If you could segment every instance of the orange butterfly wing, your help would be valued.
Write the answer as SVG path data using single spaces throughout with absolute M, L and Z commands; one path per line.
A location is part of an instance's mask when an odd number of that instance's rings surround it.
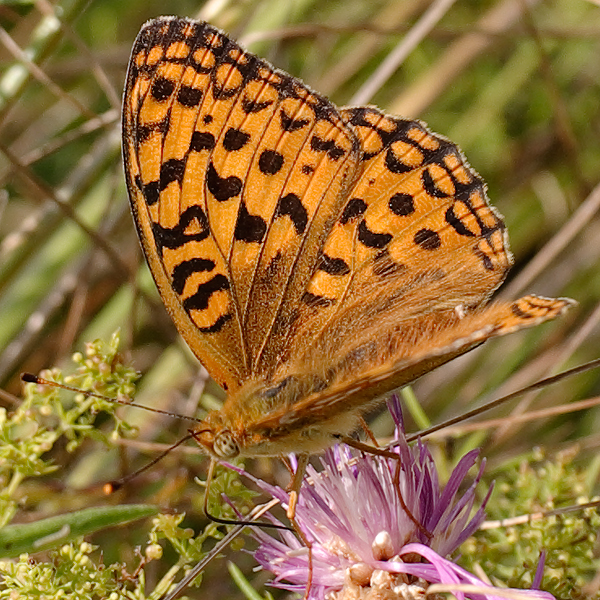
M 316 270 L 304 295 L 305 302 L 295 324 L 288 361 L 280 366 L 275 381 L 304 380 L 302 394 L 297 394 L 298 384 L 282 391 L 280 402 L 254 421 L 249 432 L 267 433 L 273 441 L 330 421 L 334 430 L 338 417 L 364 408 L 383 394 L 412 381 L 425 373 L 493 337 L 503 335 L 553 319 L 573 304 L 571 300 L 527 296 L 511 303 L 496 303 L 486 307 L 487 300 L 504 278 L 512 262 L 504 223 L 498 212 L 488 204 L 484 184 L 453 143 L 433 133 L 419 122 L 390 117 L 371 107 L 341 109 L 341 114 L 359 137 L 362 151 L 359 174 L 343 209 L 324 244 Z
M 135 42 L 126 83 L 123 117 L 123 146 L 128 189 L 139 236 L 158 289 L 182 336 L 209 372 L 229 393 L 224 409 L 211 415 L 202 427 L 209 452 L 220 430 L 231 433 L 238 449 L 247 455 L 319 450 L 354 426 L 356 414 L 385 392 L 406 383 L 492 337 L 543 322 L 560 314 L 571 302 L 527 296 L 515 302 L 484 306 L 512 264 L 503 219 L 488 203 L 485 186 L 453 143 L 429 131 L 423 123 L 388 116 L 371 107 L 339 109 L 295 79 L 246 51 L 209 24 L 165 16 L 146 23 Z
M 286 336 L 273 330 L 292 317 L 293 308 L 312 274 L 320 245 L 336 216 L 357 160 L 357 140 L 330 103 L 297 81 L 250 54 L 210 25 L 183 19 L 163 17 L 147 23 L 135 42 L 126 83 L 123 122 L 123 143 L 127 183 L 136 224 L 148 263 L 163 299 L 182 336 L 213 377 L 231 392 L 252 375 L 269 369 Z

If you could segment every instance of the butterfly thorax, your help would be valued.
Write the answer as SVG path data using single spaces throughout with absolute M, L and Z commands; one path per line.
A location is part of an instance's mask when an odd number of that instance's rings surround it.
M 209 454 L 217 458 L 231 458 L 235 456 L 277 456 L 293 452 L 317 453 L 329 447 L 341 436 L 346 435 L 356 428 L 357 421 L 355 412 L 343 414 L 327 414 L 327 410 L 307 412 L 299 409 L 307 399 L 316 397 L 329 387 L 327 379 L 316 374 L 287 375 L 280 379 L 268 382 L 251 380 L 228 397 L 222 409 L 210 412 L 196 430 L 194 436 L 199 445 Z

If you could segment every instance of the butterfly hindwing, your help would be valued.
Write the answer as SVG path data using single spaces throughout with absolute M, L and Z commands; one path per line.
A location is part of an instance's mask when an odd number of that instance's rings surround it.
M 328 355 L 336 348 L 338 354 L 347 341 L 353 345 L 365 337 L 374 323 L 382 335 L 392 328 L 401 336 L 403 324 L 407 325 L 407 338 L 411 337 L 411 321 L 461 306 L 466 311 L 482 305 L 502 281 L 512 261 L 502 219 L 488 203 L 483 182 L 469 166 L 455 145 L 432 133 L 421 123 L 387 116 L 373 108 L 342 109 L 342 114 L 359 138 L 362 152 L 359 173 L 339 215 L 324 244 L 316 270 L 308 284 L 305 296 L 309 301 L 302 308 L 297 321 L 297 337 L 314 339 L 313 348 L 307 348 L 309 353 Z M 301 351 L 303 345 L 291 344 Z
M 289 447 L 302 444 L 305 436 L 301 434 L 319 428 L 322 436 L 328 430 L 333 434 L 338 433 L 337 426 L 366 409 L 376 400 L 389 391 L 407 384 L 428 372 L 492 338 L 509 334 L 522 329 L 535 326 L 559 316 L 575 303 L 567 298 L 546 298 L 529 295 L 511 303 L 493 303 L 488 307 L 465 316 L 451 311 L 423 317 L 418 323 L 418 330 L 413 331 L 413 339 L 408 339 L 408 330 L 403 337 L 387 336 L 387 344 L 358 344 L 354 351 L 345 354 L 341 352 L 327 385 L 299 397 L 298 401 L 286 404 L 282 403 L 263 413 L 246 426 L 247 435 L 264 436 L 266 431 L 273 445 L 287 443 Z M 318 368 L 318 363 L 304 364 L 302 374 L 312 370 L 314 381 L 324 381 L 326 371 Z M 385 340 L 386 334 L 375 329 L 366 333 L 365 338 Z M 286 375 L 284 382 L 294 376 Z
M 427 130 L 421 123 L 389 117 L 372 108 L 342 109 L 342 113 L 359 137 L 363 154 L 362 169 L 344 207 L 323 246 L 320 262 L 306 289 L 312 303 L 306 303 L 298 319 L 295 336 L 305 341 L 291 344 L 291 357 L 277 372 L 277 381 L 306 381 L 310 391 L 264 412 L 254 425 L 258 431 L 279 432 L 283 435 L 322 423 L 365 407 L 384 393 L 407 384 L 427 372 L 491 338 L 502 335 L 557 317 L 572 303 L 568 300 L 527 296 L 515 302 L 484 306 L 490 295 L 503 280 L 512 261 L 502 218 L 488 203 L 483 182 L 467 163 L 455 145 Z

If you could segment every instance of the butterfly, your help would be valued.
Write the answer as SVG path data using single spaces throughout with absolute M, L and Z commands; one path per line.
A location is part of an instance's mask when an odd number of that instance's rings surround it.
M 527 295 L 513 302 L 486 303 L 513 263 L 502 216 L 488 203 L 485 184 L 454 143 L 430 131 L 423 122 L 391 116 L 372 106 L 339 108 L 300 81 L 245 50 L 210 24 L 177 17 L 160 17 L 145 23 L 135 42 L 128 69 L 123 106 L 123 150 L 126 179 L 133 214 L 145 256 L 161 296 L 181 335 L 227 396 L 223 408 L 209 413 L 192 434 L 204 451 L 215 459 L 239 456 L 277 456 L 292 452 L 306 455 L 322 451 L 356 429 L 361 415 L 384 395 L 490 339 L 541 323 L 561 314 L 573 301 Z

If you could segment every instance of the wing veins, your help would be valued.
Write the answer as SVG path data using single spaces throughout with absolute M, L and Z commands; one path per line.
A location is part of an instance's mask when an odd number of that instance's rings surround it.
M 310 233 L 314 228 L 315 219 L 324 200 L 324 196 L 322 196 L 320 201 L 314 212 L 313 217 L 307 227 L 307 229 L 302 236 L 302 239 L 297 252 L 291 264 L 290 275 L 286 280 L 286 284 L 280 297 L 278 303 L 278 308 L 273 317 L 255 360 L 255 364 L 259 364 L 264 352 L 271 333 L 282 313 L 282 309 L 291 286 L 296 266 L 303 256 L 305 247 Z M 305 283 L 304 290 L 305 290 L 314 272 L 314 268 L 318 261 L 319 255 L 317 252 L 311 274 L 307 276 Z M 290 335 L 288 335 L 282 345 L 282 349 L 288 349 L 290 341 Z M 327 238 L 325 235 L 321 241 L 320 248 L 322 249 Z M 334 219 L 329 226 L 329 232 L 335 223 Z M 320 164 L 326 159 L 325 154 L 319 163 Z M 343 194 L 347 197 L 347 187 Z M 340 211 L 343 207 L 344 206 L 340 206 Z M 311 181 L 315 178 L 311 177 Z
M 231 269 L 231 263 L 228 257 L 233 247 L 233 240 L 230 248 L 226 254 L 220 245 L 213 229 L 212 224 L 208 199 L 209 195 L 206 177 L 204 177 L 203 185 L 208 228 L 215 245 L 223 260 L 227 267 L 228 277 L 230 288 L 230 295 L 231 303 L 235 311 L 238 334 L 241 344 L 241 353 L 243 358 L 245 371 L 249 371 L 250 367 L 248 359 L 249 356 L 245 337 L 243 331 L 241 318 L 241 312 L 238 300 L 239 295 L 236 291 L 236 284 Z M 227 48 L 231 47 L 241 49 L 243 57 L 248 55 L 235 41 L 227 39 L 227 43 L 224 47 L 223 51 L 216 61 L 213 70 L 214 74 L 222 64 L 227 64 L 224 58 L 227 54 Z M 208 162 L 211 163 L 218 144 L 225 136 L 225 128 L 222 128 L 217 138 L 216 138 L 214 147 L 209 151 L 208 158 Z M 215 82 L 211 76 L 206 96 L 211 92 L 213 99 L 212 107 L 219 101 L 214 96 Z M 236 66 L 240 64 L 237 60 L 235 64 L 230 65 L 231 69 L 223 82 L 224 87 L 233 76 Z M 228 121 L 236 104 L 235 100 L 231 105 L 229 112 L 224 122 Z M 202 111 L 199 108 L 196 124 Z M 217 29 L 210 27 L 211 31 L 216 31 L 220 34 Z M 201 106 L 205 106 L 204 99 Z
M 249 287 L 248 298 L 250 298 L 253 289 L 260 260 L 263 255 L 265 244 L 263 243 L 260 248 L 252 274 L 252 283 Z M 268 125 L 264 129 L 261 135 L 250 160 L 249 159 L 246 175 L 247 175 L 252 171 L 251 166 L 258 153 L 259 148 L 266 135 L 268 129 Z M 244 307 L 243 314 L 243 322 L 246 323 L 250 302 L 247 302 Z M 260 99 L 260 95 L 264 90 L 268 89 L 270 84 L 263 80 L 263 85 L 257 97 L 257 101 Z M 234 251 L 234 246 L 233 239 L 229 252 L 229 263 L 231 263 Z M 271 65 L 259 58 L 259 62 L 266 63 L 267 67 L 271 67 L 271 71 L 276 71 Z M 277 110 L 281 105 L 281 98 L 277 102 L 277 107 L 273 114 L 277 114 Z M 242 197 L 238 208 L 238 218 L 240 214 L 242 203 Z M 250 117 L 249 113 L 241 124 L 243 125 Z M 272 219 L 265 235 L 266 237 L 273 221 Z M 247 177 L 243 179 L 246 181 Z

